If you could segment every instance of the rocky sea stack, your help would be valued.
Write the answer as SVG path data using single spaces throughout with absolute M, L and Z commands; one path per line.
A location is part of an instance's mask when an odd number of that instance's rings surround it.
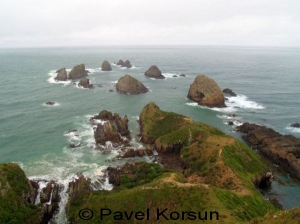
M 57 81 L 67 81 L 67 73 L 65 68 L 63 68 L 61 69 L 56 72 L 57 74 L 56 78 L 54 79 Z
M 160 70 L 159 70 L 157 66 L 153 65 L 145 72 L 145 76 L 147 76 L 151 78 L 162 79 L 166 78 L 162 75 L 162 74 Z
M 212 79 L 204 75 L 198 75 L 190 86 L 190 88 L 187 97 L 191 100 L 196 102 L 200 105 L 211 107 L 226 107 L 225 102 L 224 96 L 221 89 L 220 88 L 216 82 Z
M 69 74 L 69 79 L 79 79 L 84 77 L 88 75 L 88 73 L 85 69 L 85 65 L 83 64 L 79 64 L 81 65 L 74 66 L 74 67 Z
M 130 132 L 128 128 L 128 123 L 129 121 L 126 115 L 125 115 L 123 119 L 120 117 L 118 113 L 114 113 L 114 116 L 110 111 L 104 110 L 97 115 L 91 118 L 91 121 L 96 120 L 94 119 L 103 121 L 102 123 L 98 124 L 94 132 L 94 137 L 96 144 L 105 145 L 106 140 L 107 141 L 111 141 L 113 143 L 121 143 L 125 140 L 121 137 L 130 137 Z
M 90 83 L 89 79 L 85 78 L 81 80 L 80 81 L 78 85 L 80 87 L 87 88 L 91 88 L 89 89 L 94 88 L 93 84 Z
M 117 65 L 121 65 L 119 66 L 124 67 L 131 68 L 132 66 L 129 60 L 126 60 L 124 63 L 124 61 L 120 59 L 117 64 Z
M 104 61 L 103 62 L 101 68 L 102 71 L 111 71 L 112 69 L 110 63 L 106 60 Z
M 131 76 L 127 74 L 125 76 L 121 77 L 118 81 L 116 85 L 116 89 L 118 92 L 127 94 L 134 95 L 148 92 L 148 89 L 139 81 Z

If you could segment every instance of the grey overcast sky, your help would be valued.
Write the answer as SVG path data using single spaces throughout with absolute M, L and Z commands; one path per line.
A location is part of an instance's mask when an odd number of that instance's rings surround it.
M 1 0 L 0 13 L 0 47 L 32 47 L 65 46 L 114 45 L 207 45 L 272 46 L 295 46 L 300 47 L 300 0 L 105 0 Z

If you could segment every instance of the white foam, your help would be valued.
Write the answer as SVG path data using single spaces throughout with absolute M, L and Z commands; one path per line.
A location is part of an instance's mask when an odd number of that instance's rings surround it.
M 57 75 L 56 71 L 54 70 L 50 71 L 48 74 L 50 77 L 47 81 L 52 84 L 63 84 L 63 86 L 67 86 L 71 84 L 71 81 L 70 80 L 64 81 L 56 81 L 55 79 Z
M 300 133 L 300 128 L 298 128 L 289 126 L 284 129 L 288 130 L 289 132 L 296 133 Z
M 166 78 L 178 78 L 181 76 L 179 74 L 173 73 L 162 73 L 162 75 Z
M 115 84 L 119 81 L 118 80 L 116 81 L 111 81 L 111 83 Z
M 60 104 L 56 102 L 52 105 L 49 105 L 45 103 L 41 104 L 44 106 L 49 107 L 55 107 L 60 106 Z
M 230 120 L 235 119 L 239 119 L 242 117 L 236 116 L 231 116 L 227 114 L 223 115 L 215 115 L 218 117 L 224 119 L 232 119 Z
M 201 107 L 197 104 L 199 103 L 193 102 L 187 102 L 186 105 L 191 106 L 198 106 Z
M 240 95 L 240 94 L 235 97 L 227 97 L 228 99 L 228 101 L 225 101 L 226 106 L 231 107 L 241 108 L 248 109 L 262 109 L 266 108 L 262 105 L 254 101 L 248 99 L 248 97 L 244 95 Z

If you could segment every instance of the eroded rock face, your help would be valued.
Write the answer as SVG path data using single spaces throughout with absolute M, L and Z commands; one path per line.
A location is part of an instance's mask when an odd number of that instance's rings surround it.
M 291 135 L 282 135 L 272 129 L 262 126 L 255 124 L 251 124 L 247 122 L 242 125 L 237 127 L 237 131 L 243 133 L 242 138 L 249 143 L 257 148 L 260 152 L 274 163 L 279 165 L 283 169 L 294 177 L 300 180 L 300 139 L 295 137 Z
M 237 96 L 237 94 L 230 89 L 229 88 L 225 88 L 224 90 L 223 88 L 223 93 L 225 93 L 231 96 Z
M 116 89 L 118 92 L 127 94 L 134 95 L 148 92 L 148 89 L 139 81 L 131 76 L 127 74 L 125 76 L 121 77 L 118 81 L 116 85 Z
M 126 137 L 130 137 L 130 132 L 128 128 L 128 123 L 129 121 L 126 115 L 125 115 L 123 119 L 122 119 L 117 112 L 113 116 L 110 111 L 104 110 L 97 115 L 91 118 L 92 123 L 94 119 L 99 119 L 106 122 L 104 123 L 97 124 L 97 126 L 94 132 L 95 143 L 99 144 L 104 145 L 106 141 L 110 141 L 113 143 L 120 143 L 124 141 L 121 137 L 122 136 Z
M 94 133 L 95 142 L 98 144 L 104 145 L 106 141 L 110 141 L 113 143 L 117 143 L 121 142 L 121 138 L 117 130 L 111 121 L 108 121 L 103 124 L 98 124 L 96 129 Z
M 67 81 L 67 73 L 65 68 L 63 68 L 61 69 L 56 72 L 57 74 L 56 78 L 54 79 L 57 81 Z
M 163 79 L 165 78 L 162 74 L 160 70 L 159 70 L 157 66 L 153 65 L 145 72 L 145 76 L 147 76 L 153 78 L 159 79 Z
M 87 88 L 91 88 L 89 89 L 94 88 L 93 84 L 90 83 L 89 79 L 85 78 L 81 80 L 80 81 L 78 85 L 80 87 Z
M 110 63 L 106 60 L 104 61 L 103 62 L 101 68 L 102 71 L 111 71 L 112 69 Z
M 225 107 L 225 101 L 224 96 L 221 90 L 217 84 L 214 80 L 204 75 L 198 75 L 190 86 L 190 88 L 187 97 L 191 100 L 196 102 L 200 105 L 211 107 Z
M 69 74 L 69 79 L 79 79 L 88 75 L 88 73 L 85 69 L 85 65 L 83 64 L 79 64 L 81 65 L 74 66 L 74 67 Z
M 273 175 L 271 172 L 268 172 L 266 173 L 259 178 L 255 179 L 254 181 L 254 185 L 258 188 L 263 189 L 267 189 L 271 187 Z
M 60 185 L 54 182 L 55 181 L 50 181 L 46 186 L 45 188 L 41 189 L 40 196 L 40 201 L 43 205 L 42 209 L 43 213 L 42 222 L 40 223 L 48 223 L 48 222 L 54 215 L 58 210 L 59 209 L 60 195 Z
M 69 186 L 68 191 L 70 197 L 76 197 L 76 195 L 81 194 L 89 192 L 91 190 L 90 187 L 91 180 L 86 178 L 82 175 L 80 175 L 79 178 L 71 182 L 69 182 Z

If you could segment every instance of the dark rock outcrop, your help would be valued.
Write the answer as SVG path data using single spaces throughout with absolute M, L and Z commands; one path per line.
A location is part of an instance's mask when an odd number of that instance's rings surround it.
M 299 128 L 300 128 L 300 124 L 295 122 L 294 122 L 290 124 L 290 127 Z
M 57 74 L 56 78 L 54 79 L 57 81 L 67 81 L 67 73 L 65 68 L 63 68 L 61 69 L 56 72 Z
M 94 133 L 95 142 L 98 144 L 104 145 L 106 141 L 110 141 L 113 143 L 117 143 L 121 142 L 121 138 L 117 130 L 114 126 L 112 122 L 108 121 L 103 124 L 98 124 L 96 129 Z
M 56 103 L 52 101 L 48 101 L 47 103 L 46 101 L 46 105 L 48 105 L 52 106 Z
M 112 69 L 110 63 L 106 60 L 104 61 L 103 62 L 101 68 L 102 71 L 111 71 Z
M 40 223 L 48 223 L 49 220 L 52 219 L 53 215 L 57 212 L 59 208 L 60 196 L 59 194 L 60 190 L 60 185 L 54 182 L 55 181 L 50 181 L 46 186 L 45 188 L 41 189 L 40 196 L 40 201 L 43 205 L 43 209 L 42 207 L 43 213 L 42 222 Z
M 120 143 L 124 141 L 121 137 L 122 136 L 126 137 L 130 137 L 130 132 L 128 128 L 128 123 L 129 121 L 126 115 L 125 115 L 123 119 L 122 119 L 117 112 L 113 116 L 110 111 L 104 110 L 97 115 L 91 118 L 91 122 L 96 123 L 92 120 L 99 119 L 107 122 L 101 124 L 97 124 L 97 126 L 94 132 L 95 143 L 99 144 L 104 145 L 106 141 L 110 141 L 113 143 Z
M 122 68 L 124 66 L 124 62 L 121 58 L 117 63 L 118 66 L 119 64 Z
M 228 121 L 227 124 L 230 125 L 234 125 L 233 121 Z
M 182 77 L 186 77 L 186 75 L 184 74 L 179 75 Z
M 78 85 L 80 87 L 87 88 L 91 88 L 89 89 L 94 88 L 93 84 L 90 83 L 89 79 L 85 78 L 81 80 L 80 81 Z
M 127 60 L 123 63 L 125 64 L 121 67 L 124 67 L 131 68 L 132 66 L 129 60 Z
M 223 88 L 223 93 L 229 94 L 231 96 L 237 96 L 237 94 L 230 89 L 229 88 L 225 88 L 224 90 Z
M 69 74 L 69 79 L 79 79 L 88 75 L 88 73 L 85 69 L 85 65 L 83 64 L 79 64 L 81 65 L 74 66 L 74 67 Z
M 160 70 L 159 70 L 157 66 L 153 65 L 145 72 L 145 76 L 147 76 L 153 78 L 159 79 L 163 79 L 165 78 L 162 74 Z
M 273 176 L 271 172 L 268 172 L 266 173 L 259 178 L 258 178 L 253 181 L 255 186 L 258 188 L 263 189 L 267 189 L 271 187 L 272 181 Z
M 116 89 L 118 92 L 127 94 L 134 95 L 148 92 L 148 89 L 139 81 L 131 76 L 127 74 L 125 76 L 121 77 L 118 81 L 116 85 Z
M 245 123 L 242 125 L 237 127 L 237 131 L 243 133 L 242 138 L 250 144 L 259 150 L 260 152 L 274 163 L 278 165 L 292 176 L 300 180 L 300 139 L 297 138 L 291 135 L 282 135 L 270 128 L 269 128 L 255 124 Z
M 196 102 L 200 105 L 211 107 L 225 107 L 224 98 L 224 96 L 221 90 L 217 84 L 214 80 L 204 75 L 198 75 L 190 86 L 190 88 L 187 97 L 191 100 Z
M 69 184 L 68 193 L 70 197 L 74 198 L 73 199 L 77 197 L 83 196 L 83 194 L 88 192 L 92 189 L 90 188 L 91 180 L 86 178 L 82 175 L 80 175 L 79 178 L 74 180 L 75 181 L 69 182 Z

